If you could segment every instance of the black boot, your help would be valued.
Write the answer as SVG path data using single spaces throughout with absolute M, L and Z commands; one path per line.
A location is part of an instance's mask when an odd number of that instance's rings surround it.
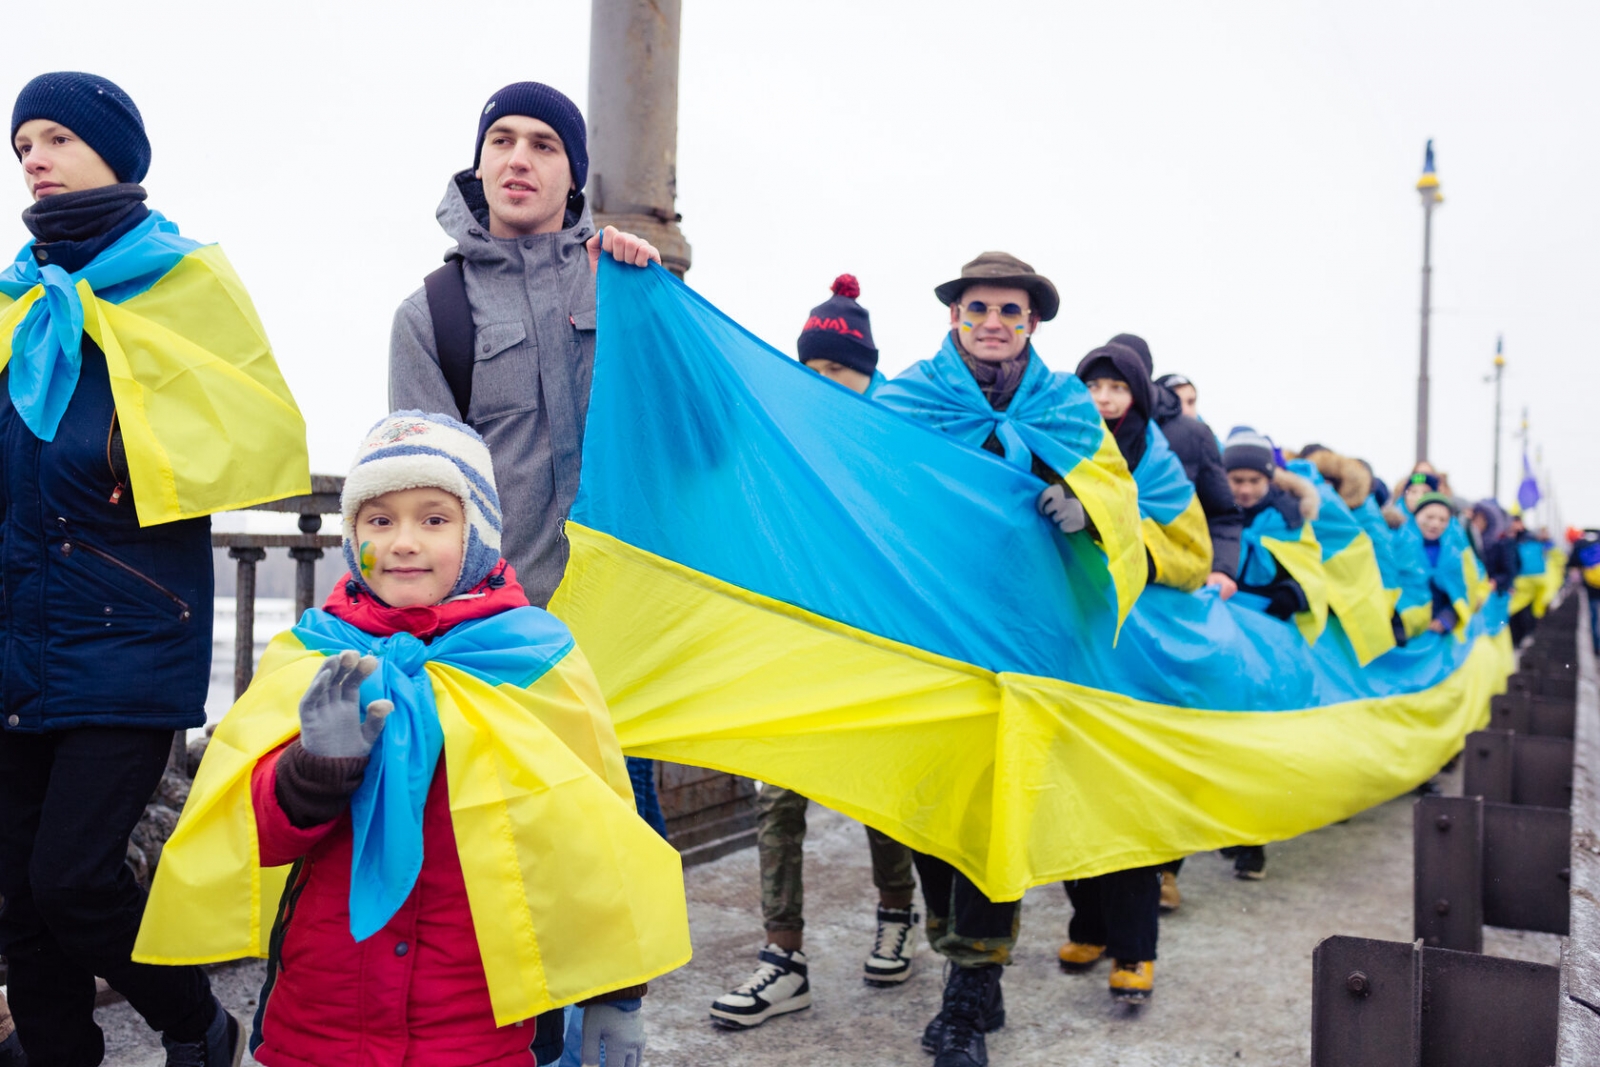
M 1001 984 L 1002 968 L 998 963 L 968 968 L 952 966 L 948 968 L 941 1010 L 926 1028 L 923 1038 L 923 1049 L 935 1054 L 934 1067 L 986 1067 L 988 1060 L 984 1035 L 1004 1026 L 1005 1014 Z
M 166 1067 L 239 1067 L 246 1044 L 246 1035 L 238 1021 L 213 997 L 213 1016 L 204 1037 L 196 1042 L 179 1042 L 163 1037 L 162 1042 L 166 1055 Z
M 4 1041 L 0 1041 L 0 1067 L 27 1067 L 27 1058 L 22 1048 L 18 1035 L 13 1031 Z

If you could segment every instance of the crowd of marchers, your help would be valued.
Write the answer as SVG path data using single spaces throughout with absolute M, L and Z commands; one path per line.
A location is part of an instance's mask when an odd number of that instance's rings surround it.
M 268 977 L 254 1019 L 238 1019 L 218 1002 L 201 967 L 135 960 L 148 895 L 123 862 L 129 837 L 166 765 L 174 732 L 205 724 L 213 582 L 208 510 L 149 522 L 142 496 L 193 457 L 163 455 L 148 409 L 205 417 L 206 393 L 185 391 L 189 367 L 231 367 L 222 380 L 276 373 L 269 350 L 238 348 L 195 282 L 194 244 L 144 201 L 152 151 L 139 110 L 124 89 L 97 75 L 58 71 L 30 80 L 15 102 L 10 136 L 31 199 L 22 217 L 32 237 L 0 279 L 0 542 L 5 598 L 0 628 L 0 953 L 8 962 L 9 1004 L 0 996 L 0 1067 L 95 1067 L 106 1053 L 93 1010 L 98 976 L 159 1032 L 169 1065 L 238 1065 L 247 1046 L 268 1067 L 640 1063 L 650 971 L 609 956 L 597 935 L 585 994 L 528 1018 L 504 1019 L 471 901 L 481 889 L 456 850 L 465 826 L 437 743 L 410 782 L 373 783 L 411 714 L 368 648 L 403 637 L 436 651 L 470 633 L 479 651 L 518 654 L 515 634 L 563 632 L 544 610 L 568 563 L 562 527 L 577 494 L 596 337 L 595 272 L 602 255 L 642 269 L 660 258 L 648 241 L 594 225 L 584 194 L 588 165 L 584 116 L 560 91 L 528 81 L 501 88 L 477 116 L 470 165 L 449 177 L 436 215 L 455 246 L 393 316 L 387 417 L 364 435 L 341 498 L 346 573 L 300 632 L 334 635 L 289 702 L 240 704 L 228 729 L 258 741 L 229 751 L 254 854 L 216 861 L 293 871 L 270 926 Z M 1141 336 L 1121 333 L 1083 356 L 1072 375 L 1045 368 L 1032 341 L 1062 306 L 1053 282 L 1014 255 L 987 251 L 933 287 L 944 346 L 921 372 L 957 376 L 990 412 L 1035 411 L 1053 395 L 1090 396 L 1129 474 L 1185 479 L 1193 500 L 1168 522 L 1145 521 L 1148 582 L 1235 599 L 1288 624 L 1308 607 L 1306 591 L 1268 545 L 1314 521 L 1324 503 L 1308 472 L 1328 483 L 1373 541 L 1380 567 L 1412 570 L 1418 597 L 1394 606 L 1395 643 L 1458 626 L 1448 531 L 1463 528 L 1494 589 L 1509 590 L 1551 546 L 1493 501 L 1458 501 L 1441 474 L 1421 463 L 1392 492 L 1364 461 L 1315 445 L 1288 452 L 1252 427 L 1219 436 L 1200 418 L 1197 382 L 1159 368 Z M 913 971 L 919 935 L 947 962 L 941 1006 L 920 1037 L 936 1067 L 984 1067 L 987 1035 L 1006 1022 L 1001 980 L 1020 930 L 1021 902 L 990 900 L 955 867 L 868 829 L 878 910 L 861 977 L 868 988 L 896 987 Z M 758 796 L 763 936 L 751 976 L 709 1004 L 714 1024 L 742 1030 L 811 1006 L 801 875 L 808 798 L 771 786 Z M 1074 914 L 1059 953 L 1062 969 L 1082 975 L 1106 963 L 1110 996 L 1138 1004 L 1153 995 L 1160 912 L 1179 907 L 1179 862 L 1067 882 Z M 837 384 L 916 419 L 917 395 L 884 378 L 857 279 L 845 273 L 802 322 L 798 360 Z M 664 835 L 649 764 L 623 759 L 588 668 L 572 657 L 543 692 L 582 728 L 562 738 L 576 776 L 592 775 Z M 363 865 L 410 841 L 404 891 L 364 937 Z M 582 827 L 520 829 L 515 846 L 535 879 L 570 865 Z M 1034 457 L 1038 510 L 1068 534 L 1095 526 L 1065 477 Z M 211 432 L 246 449 L 259 426 L 284 418 L 283 408 L 249 392 Z M 1600 534 L 1589 530 L 1573 544 L 1573 565 L 1600 605 Z M 1231 849 L 1239 878 L 1264 877 L 1263 847 Z M 1516 638 L 1526 637 L 1538 611 L 1531 602 L 1511 617 Z M 230 285 L 227 299 L 253 321 L 243 287 Z

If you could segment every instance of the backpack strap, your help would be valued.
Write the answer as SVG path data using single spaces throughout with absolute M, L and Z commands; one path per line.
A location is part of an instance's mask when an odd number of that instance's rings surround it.
M 425 293 L 431 317 L 439 365 L 452 394 L 463 422 L 467 421 L 472 391 L 474 327 L 464 281 L 464 260 L 460 254 L 451 254 L 442 265 L 424 278 Z

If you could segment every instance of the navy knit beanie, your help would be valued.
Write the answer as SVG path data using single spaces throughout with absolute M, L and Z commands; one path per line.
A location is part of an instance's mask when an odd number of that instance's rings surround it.
M 799 358 L 802 363 L 818 360 L 831 360 L 870 377 L 877 370 L 878 354 L 871 335 L 869 312 L 856 301 L 860 292 L 859 283 L 853 275 L 842 274 L 832 284 L 833 297 L 812 309 L 797 342 Z
M 1248 427 L 1236 427 L 1228 437 L 1222 451 L 1222 458 L 1225 471 L 1251 470 L 1271 478 L 1276 468 L 1275 449 L 1270 440 Z
M 17 98 L 12 115 L 11 132 L 14 152 L 16 132 L 24 123 L 37 119 L 48 119 L 69 128 L 104 160 L 121 183 L 139 183 L 145 178 L 151 159 L 151 149 L 138 108 L 122 89 L 104 77 L 78 72 L 55 72 L 37 76 L 26 85 Z
M 473 162 L 473 171 L 479 168 L 482 146 L 486 133 L 495 120 L 504 115 L 520 115 L 546 122 L 561 139 L 565 148 L 575 187 L 582 190 L 586 182 L 588 163 L 585 120 L 581 112 L 569 98 L 554 88 L 537 82 L 519 82 L 504 87 L 489 99 L 479 119 Z

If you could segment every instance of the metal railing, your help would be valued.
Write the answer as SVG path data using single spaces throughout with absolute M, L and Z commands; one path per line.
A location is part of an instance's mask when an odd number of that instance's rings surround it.
M 213 533 L 213 548 L 225 548 L 237 564 L 234 679 L 234 699 L 243 695 L 253 677 L 256 568 L 272 549 L 285 549 L 296 564 L 295 591 L 295 618 L 316 604 L 315 567 L 327 550 L 341 548 L 341 536 L 320 534 L 324 515 L 340 513 L 340 497 L 344 480 L 341 476 L 311 475 L 312 493 L 262 504 L 247 510 L 297 514 L 300 534 Z

